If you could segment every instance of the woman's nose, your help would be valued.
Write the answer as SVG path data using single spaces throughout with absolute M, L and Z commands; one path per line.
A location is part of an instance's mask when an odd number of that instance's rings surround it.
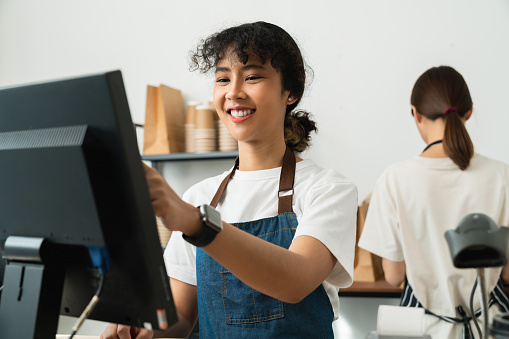
M 243 87 L 243 81 L 233 80 L 231 80 L 228 91 L 226 94 L 226 99 L 231 100 L 240 99 L 244 99 L 246 98 L 246 94 Z

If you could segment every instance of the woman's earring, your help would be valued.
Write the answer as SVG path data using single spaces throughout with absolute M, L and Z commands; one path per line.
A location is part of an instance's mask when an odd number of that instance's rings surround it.
M 293 100 L 291 99 L 293 98 L 289 97 L 288 100 L 290 102 Z

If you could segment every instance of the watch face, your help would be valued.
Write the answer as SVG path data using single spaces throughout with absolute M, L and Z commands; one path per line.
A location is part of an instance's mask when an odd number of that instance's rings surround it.
M 220 232 L 222 229 L 222 222 L 220 213 L 212 207 L 208 205 L 201 205 L 200 208 L 205 223 L 211 228 L 217 232 Z

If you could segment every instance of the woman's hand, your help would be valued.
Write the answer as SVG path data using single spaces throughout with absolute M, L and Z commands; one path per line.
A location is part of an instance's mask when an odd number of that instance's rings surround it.
M 101 333 L 100 339 L 152 339 L 154 334 L 153 330 L 143 329 L 122 325 L 114 324 L 110 323 L 106 328 L 102 334 Z
M 183 201 L 173 190 L 159 173 L 154 169 L 143 163 L 143 164 L 155 215 L 161 219 L 165 227 L 173 231 L 181 231 L 186 235 L 192 237 L 196 237 L 200 235 L 203 229 L 199 209 Z

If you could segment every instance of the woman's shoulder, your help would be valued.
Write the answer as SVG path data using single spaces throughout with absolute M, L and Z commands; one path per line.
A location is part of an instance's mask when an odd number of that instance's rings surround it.
M 476 153 L 472 159 L 469 167 L 467 170 L 478 172 L 484 175 L 497 176 L 501 176 L 509 180 L 509 165 L 501 161 L 490 158 L 480 154 Z
M 411 173 L 415 171 L 416 167 L 422 167 L 419 157 L 414 157 L 399 161 L 395 163 L 391 164 L 384 169 L 381 174 L 379 180 L 388 178 L 393 177 L 399 177 L 404 176 Z
M 306 159 L 297 163 L 295 180 L 295 184 L 308 184 L 315 187 L 320 186 L 334 184 L 350 186 L 355 186 L 355 184 L 349 179 L 338 171 L 334 169 L 327 168 L 323 168 L 317 165 L 311 160 Z
M 471 165 L 475 166 L 479 166 L 490 167 L 499 169 L 503 170 L 507 170 L 509 169 L 509 165 L 508 164 L 503 162 L 483 155 L 478 153 L 475 153 L 471 161 Z
M 297 164 L 294 188 L 295 193 L 294 197 L 294 209 L 298 215 L 297 211 L 301 211 L 302 215 L 315 216 L 321 213 L 327 213 L 332 209 L 342 209 L 346 212 L 350 213 L 357 208 L 358 198 L 358 188 L 352 181 L 335 169 L 325 168 L 320 167 L 310 160 L 305 160 Z
M 414 182 L 416 177 L 417 178 L 425 176 L 428 171 L 436 165 L 431 166 L 427 161 L 430 158 L 424 158 L 417 156 L 409 158 L 393 163 L 384 168 L 376 180 L 375 187 L 376 190 L 380 190 L 391 191 L 395 188 L 406 186 L 408 184 Z M 447 168 L 451 166 L 446 160 L 445 162 L 440 164 L 441 167 Z M 455 166 L 450 159 L 446 158 L 448 160 Z

